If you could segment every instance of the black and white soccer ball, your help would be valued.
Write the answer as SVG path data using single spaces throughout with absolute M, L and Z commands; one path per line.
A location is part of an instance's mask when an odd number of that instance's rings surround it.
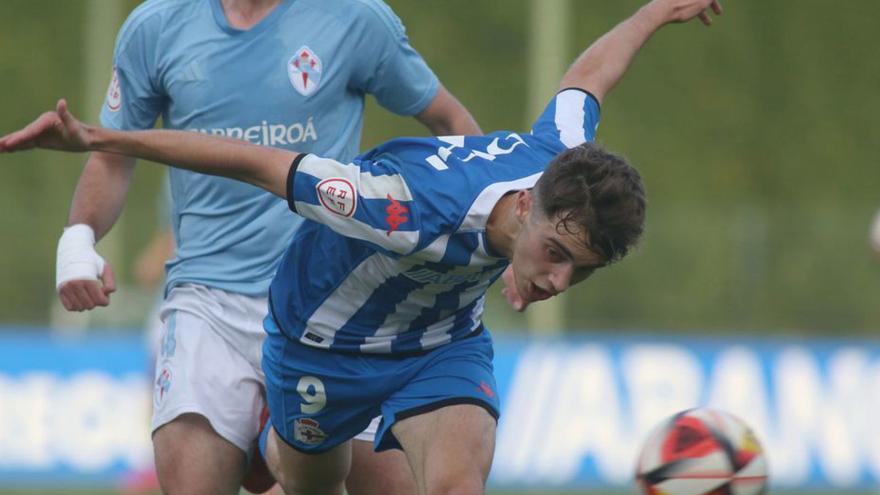
M 743 421 L 728 413 L 717 409 L 697 408 L 678 413 L 665 420 L 653 429 L 643 444 L 636 466 L 636 482 L 644 495 L 761 495 L 766 493 L 768 474 L 766 458 L 760 443 L 751 429 Z

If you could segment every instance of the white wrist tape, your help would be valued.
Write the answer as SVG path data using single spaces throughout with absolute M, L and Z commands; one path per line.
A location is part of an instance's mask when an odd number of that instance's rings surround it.
M 58 244 L 56 264 L 56 289 L 66 282 L 73 280 L 97 280 L 104 271 L 105 260 L 94 250 L 95 238 L 93 229 L 85 224 L 77 224 L 65 228 Z

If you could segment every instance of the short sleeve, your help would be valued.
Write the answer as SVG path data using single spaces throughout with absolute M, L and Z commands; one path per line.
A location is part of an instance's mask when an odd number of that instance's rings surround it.
M 410 44 L 402 23 L 393 11 L 384 3 L 372 0 L 365 0 L 358 24 L 363 26 L 362 40 L 370 40 L 368 47 L 364 49 L 354 75 L 355 86 L 363 92 L 372 94 L 383 107 L 397 114 L 409 116 L 417 114 L 424 110 L 433 100 L 439 88 L 439 81 L 422 57 Z
M 594 96 L 588 92 L 577 88 L 569 88 L 557 93 L 534 124 L 532 130 L 532 134 L 543 139 L 549 139 L 560 143 L 567 148 L 573 148 L 585 142 L 594 140 L 600 117 L 600 108 L 598 102 Z
M 136 9 L 123 26 L 118 35 L 114 52 L 113 70 L 105 101 L 100 114 L 101 124 L 105 127 L 124 130 L 138 130 L 152 128 L 162 111 L 165 99 L 157 81 L 156 53 L 159 35 L 160 19 L 156 15 L 145 17 L 143 9 Z
M 292 166 L 287 185 L 288 202 L 291 210 L 304 217 L 325 225 L 343 236 L 368 242 L 386 253 L 398 256 L 408 254 L 414 251 L 419 241 L 420 222 L 412 193 L 404 178 L 393 165 L 385 162 L 357 159 L 350 164 L 311 155 L 300 155 Z

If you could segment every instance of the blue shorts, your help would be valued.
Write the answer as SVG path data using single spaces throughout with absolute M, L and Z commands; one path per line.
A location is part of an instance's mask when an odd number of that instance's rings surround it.
M 262 366 L 266 376 L 266 389 L 272 425 L 280 437 L 298 451 L 316 454 L 332 449 L 362 432 L 373 418 L 381 414 L 382 418 L 374 442 L 377 451 L 401 447 L 390 430 L 396 421 L 454 404 L 474 404 L 485 408 L 493 417 L 498 418 L 499 405 L 492 365 L 493 353 L 491 336 L 484 330 L 475 335 L 442 346 L 420 355 L 394 356 L 371 354 L 367 355 L 335 352 L 307 346 L 282 334 L 271 315 L 263 322 L 268 334 L 264 342 Z

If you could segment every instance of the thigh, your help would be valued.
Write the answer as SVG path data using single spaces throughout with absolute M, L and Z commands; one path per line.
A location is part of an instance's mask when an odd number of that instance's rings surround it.
M 395 449 L 375 453 L 372 440 L 359 440 L 360 435 L 352 442 L 352 465 L 345 483 L 348 495 L 411 495 L 417 493 L 414 476 L 403 451 Z
M 471 404 L 457 404 L 443 407 L 396 422 L 392 431 L 404 450 L 413 472 L 420 493 L 448 493 L 477 494 L 483 493 L 494 453 L 496 420 L 484 407 Z
M 315 454 L 304 453 L 294 448 L 281 438 L 274 429 L 270 427 L 266 445 L 265 457 L 268 467 L 287 495 L 308 495 L 312 494 L 333 495 L 343 495 L 343 482 L 349 470 L 351 461 L 351 441 L 344 442 L 326 451 Z
M 262 373 L 241 350 L 224 338 L 218 330 L 225 313 L 221 304 L 204 296 L 206 292 L 182 291 L 175 289 L 163 309 L 164 333 L 157 358 L 154 383 L 154 407 L 152 425 L 153 431 L 185 414 L 196 414 L 204 417 L 215 432 L 244 452 L 248 451 L 259 432 L 259 415 L 264 405 Z
M 238 494 L 245 468 L 245 453 L 236 446 L 218 435 L 204 417 L 192 414 L 183 414 L 160 427 L 153 435 L 154 454 L 157 473 L 163 493 L 171 495 L 180 494 L 193 495 Z

